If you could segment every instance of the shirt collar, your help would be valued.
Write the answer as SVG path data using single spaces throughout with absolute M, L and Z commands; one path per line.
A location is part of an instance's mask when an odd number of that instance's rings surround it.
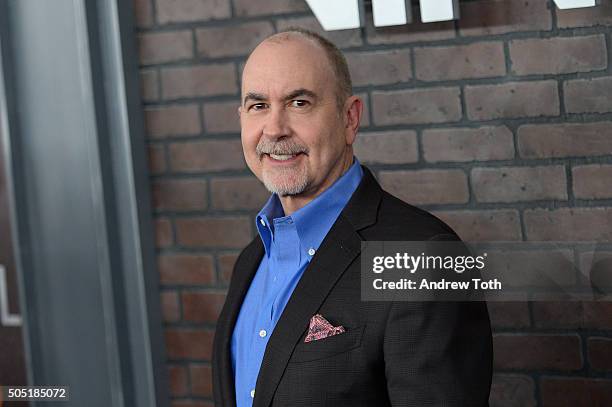
M 264 206 L 256 216 L 256 227 L 264 245 L 265 251 L 268 257 L 270 254 L 270 246 L 273 240 L 274 232 L 273 219 L 281 218 L 284 217 L 284 211 L 281 203 L 276 193 L 273 193 Z
M 358 160 L 355 156 L 350 168 L 327 189 L 306 205 L 287 217 L 292 219 L 296 227 L 302 251 L 307 252 L 311 249 L 317 250 L 323 240 L 361 181 L 363 175 L 363 171 Z M 272 221 L 276 218 L 285 217 L 283 209 L 277 194 L 272 194 L 256 218 L 256 224 L 267 254 L 269 256 L 269 249 L 274 233 Z

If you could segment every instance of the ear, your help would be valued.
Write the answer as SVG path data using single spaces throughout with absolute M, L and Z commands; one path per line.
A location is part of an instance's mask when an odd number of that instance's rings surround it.
M 346 99 L 344 111 L 345 113 L 345 125 L 346 141 L 348 145 L 352 145 L 354 141 L 358 131 L 362 115 L 363 115 L 363 101 L 360 97 L 353 95 Z
M 237 110 L 239 118 L 241 116 L 242 110 L 242 106 L 238 106 Z

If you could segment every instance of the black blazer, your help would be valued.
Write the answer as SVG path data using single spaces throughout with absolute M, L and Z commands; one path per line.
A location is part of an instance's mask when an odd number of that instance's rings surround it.
M 363 166 L 364 176 L 359 186 L 325 238 L 295 289 L 269 340 L 256 383 L 253 407 L 282 406 L 446 406 L 487 406 L 492 374 L 492 347 L 491 330 L 486 305 L 481 302 L 362 302 L 360 290 L 360 245 L 362 240 L 402 240 L 459 239 L 449 227 L 429 213 L 407 204 L 383 191 L 369 170 Z M 264 252 L 260 237 L 256 237 L 237 258 L 226 300 L 218 321 L 214 340 L 212 365 L 215 406 L 236 406 L 235 391 L 230 353 L 231 336 L 244 297 Z M 333 326 L 343 325 L 347 332 L 312 342 L 304 343 L 311 316 L 321 313 Z

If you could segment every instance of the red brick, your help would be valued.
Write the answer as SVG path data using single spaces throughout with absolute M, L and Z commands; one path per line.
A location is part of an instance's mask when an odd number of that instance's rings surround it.
M 543 407 L 603 407 L 612 405 L 612 380 L 606 379 L 584 378 L 564 378 L 544 377 L 540 379 L 540 390 Z
M 579 37 L 561 37 L 546 39 L 524 39 L 514 40 L 509 43 L 510 56 L 512 64 L 512 73 L 519 75 L 542 74 L 558 74 L 580 72 L 587 72 L 605 69 L 607 65 L 607 55 L 605 37 L 601 35 Z
M 212 345 L 214 334 L 212 330 L 179 328 L 172 328 L 165 331 L 166 348 L 169 359 L 193 359 L 210 360 L 212 351 Z
M 552 16 L 547 3 L 543 1 L 490 0 L 480 0 L 460 3 L 460 9 L 459 32 L 461 36 L 484 36 L 524 31 L 549 31 L 552 27 Z
M 157 101 L 160 94 L 158 80 L 158 74 L 157 70 L 153 69 L 146 69 L 140 71 L 140 93 L 143 101 L 148 102 Z
M 608 263 L 612 258 L 612 251 L 608 250 L 605 250 L 597 244 L 591 246 L 591 250 L 587 250 L 580 253 L 580 270 L 583 275 L 591 277 L 596 277 L 590 275 L 594 270 Z M 610 270 L 607 267 L 606 270 Z M 595 283 L 592 280 L 591 283 Z
M 153 183 L 152 191 L 153 201 L 153 205 L 156 210 L 172 210 L 176 211 L 185 210 L 202 210 L 207 208 L 207 193 L 205 180 L 158 180 Z
M 404 50 L 377 51 L 371 52 L 353 52 L 345 54 L 350 70 L 353 86 L 380 85 L 406 82 L 412 79 L 410 50 Z
M 514 158 L 515 153 L 512 132 L 505 126 L 485 126 L 477 128 L 459 128 L 425 129 L 422 136 L 424 159 L 429 162 L 440 162 L 449 161 L 462 162 L 475 161 L 506 160 Z
M 231 218 L 227 217 L 225 218 L 182 218 L 176 220 L 177 239 L 179 244 L 186 246 L 193 247 L 242 248 L 250 242 L 251 238 L 251 226 L 252 220 L 245 217 L 241 217 Z
M 531 377 L 525 375 L 495 374 L 493 379 L 489 401 L 491 406 L 516 407 L 536 407 L 535 390 L 535 384 Z
M 145 109 L 145 115 L 146 129 L 149 136 L 155 138 L 185 135 L 195 135 L 200 133 L 201 129 L 200 118 L 197 105 L 172 105 Z
M 425 81 L 436 81 L 503 76 L 506 72 L 504 51 L 502 42 L 480 42 L 467 45 L 461 45 L 419 48 L 415 48 L 415 62 L 416 78 Z
M 181 297 L 183 313 L 183 317 L 184 321 L 197 322 L 215 323 L 218 318 L 225 301 L 225 294 L 199 291 L 189 291 L 182 293 Z
M 240 124 L 238 112 L 238 108 L 240 105 L 239 99 L 238 101 L 206 103 L 203 107 L 203 112 L 205 128 L 206 132 L 211 133 L 240 133 Z
M 583 318 L 585 326 L 594 328 L 612 330 L 612 302 L 605 302 L 602 301 L 598 302 L 582 302 Z
M 558 302 L 533 302 L 533 310 L 534 322 L 537 327 L 546 328 L 559 328 L 612 329 L 612 302 L 588 302 L 568 301 Z
M 458 211 L 436 211 L 434 214 L 450 225 L 459 235 L 464 241 L 516 241 L 522 239 L 521 234 L 520 220 L 518 212 L 514 210 L 462 210 Z
M 177 292 L 173 290 L 174 291 L 165 291 L 161 292 L 161 307 L 163 320 L 166 322 L 175 322 L 180 320 L 180 312 L 179 301 Z
M 158 266 L 161 284 L 175 284 L 196 285 L 201 284 L 205 285 L 213 283 L 215 279 L 212 257 L 208 255 L 174 254 L 176 255 L 162 255 L 158 256 Z
M 405 43 L 426 42 L 437 41 L 451 39 L 456 36 L 453 21 L 447 21 L 431 23 L 421 23 L 420 7 L 413 7 L 412 14 L 413 18 L 411 23 L 405 25 L 384 27 L 375 27 L 373 24 L 373 17 L 371 13 L 367 13 L 365 17 L 366 21 L 366 27 L 367 43 L 374 45 L 399 44 Z
M 466 203 L 469 199 L 469 194 L 466 175 L 462 170 L 447 170 L 385 171 L 379 172 L 379 179 L 383 188 L 404 201 L 415 205 L 435 204 Z
M 612 237 L 612 208 L 595 208 L 561 208 L 552 210 L 542 209 L 525 210 L 524 214 L 525 232 L 528 240 L 539 241 L 602 241 L 600 240 L 609 241 Z
M 612 339 L 604 337 L 594 337 L 588 339 L 588 357 L 590 362 L 590 366 L 594 369 L 601 370 L 612 371 Z
M 233 270 L 233 268 L 238 257 L 238 253 L 226 253 L 218 255 L 218 259 L 219 271 L 221 281 L 225 283 L 229 283 L 230 281 Z
M 238 91 L 238 87 L 236 81 L 236 73 L 233 64 L 229 63 L 223 64 L 212 64 L 196 66 L 185 66 L 162 69 L 161 79 L 162 83 L 162 94 L 164 99 L 221 95 L 235 95 Z
M 544 116 L 559 116 L 559 99 L 557 82 L 553 80 L 541 81 L 519 82 L 489 85 L 465 86 L 465 95 L 467 114 L 471 120 L 487 120 L 503 118 L 533 117 Z
M 580 254 L 580 270 L 585 278 L 584 285 L 589 288 L 594 297 L 600 301 L 612 301 L 612 251 L 604 251 L 601 244 L 599 243 L 591 246 L 594 250 L 587 251 Z
M 165 149 L 163 145 L 153 144 L 148 145 L 148 167 L 151 174 L 160 174 L 165 172 L 167 167 L 165 155 Z
M 154 220 L 155 236 L 155 244 L 157 248 L 162 248 L 170 246 L 173 242 L 172 226 L 169 220 L 165 218 L 159 218 Z
M 595 164 L 589 165 L 576 166 L 572 168 L 573 189 L 575 197 L 581 199 L 599 199 L 612 198 L 612 165 L 604 165 Z
M 491 321 L 493 328 L 522 328 L 530 326 L 528 303 L 526 302 L 505 302 L 489 301 L 487 305 Z
M 353 146 L 355 154 L 363 164 L 401 164 L 414 163 L 418 161 L 418 148 L 416 132 L 409 130 L 401 131 L 373 132 L 359 133 Z
M 497 277 L 504 282 L 504 286 L 510 288 L 519 288 L 521 292 L 520 298 L 525 298 L 523 293 L 527 291 L 531 292 L 531 288 L 548 288 L 552 286 L 560 288 L 555 292 L 561 291 L 560 287 L 567 287 L 576 285 L 576 266 L 574 259 L 573 251 L 566 249 L 561 249 L 554 246 L 537 250 L 522 250 L 505 247 L 501 249 L 488 249 L 487 254 L 487 278 Z M 501 292 L 500 297 L 506 299 L 505 298 Z M 543 294 L 537 298 L 542 299 Z
M 241 23 L 216 27 L 202 28 L 196 30 L 196 35 L 198 55 L 211 58 L 246 55 L 251 51 L 262 41 L 267 37 L 274 34 L 274 28 L 270 22 L 264 21 Z
M 568 113 L 606 113 L 612 111 L 612 99 L 610 96 L 612 93 L 612 77 L 605 77 L 603 78 L 573 80 L 565 82 L 564 87 L 564 96 L 566 109 Z
M 191 172 L 233 170 L 244 169 L 246 166 L 240 140 L 210 140 L 208 141 L 174 143 L 169 146 L 170 166 L 173 171 L 182 172 Z
M 196 396 L 208 397 L 212 397 L 212 370 L 210 366 L 206 365 L 195 364 L 191 364 L 189 368 L 191 382 L 192 394 Z
M 517 134 L 519 152 L 522 157 L 529 158 L 574 157 L 608 155 L 612 154 L 612 137 L 608 136 L 612 133 L 612 122 L 598 122 L 594 123 L 574 123 L 531 125 L 524 125 L 519 128 Z
M 471 172 L 471 183 L 475 198 L 480 202 L 513 202 L 539 200 L 567 200 L 567 185 L 564 166 L 560 165 L 553 166 L 521 167 L 508 167 L 474 168 Z
M 599 25 L 607 26 L 612 24 L 612 4 L 609 0 L 605 0 L 595 7 L 589 7 L 583 8 L 562 10 L 558 9 L 556 10 L 557 18 L 557 24 L 558 28 L 588 27 Z
M 496 369 L 555 370 L 570 371 L 580 369 L 583 365 L 580 346 L 580 337 L 576 335 L 547 335 L 525 334 L 497 334 L 493 336 L 494 352 L 494 365 Z
M 563 328 L 580 327 L 584 325 L 583 304 L 576 301 L 569 301 L 565 302 L 557 301 L 547 301 L 545 302 L 535 302 L 532 304 L 534 323 L 537 328 Z
M 212 205 L 214 209 L 231 210 L 249 209 L 258 210 L 264 205 L 270 194 L 263 185 L 256 177 L 248 177 L 214 178 L 211 182 Z
M 230 7 L 230 2 L 227 0 L 156 0 L 157 19 L 160 24 L 199 21 L 208 21 L 208 20 L 229 18 L 231 14 Z
M 168 62 L 192 58 L 193 56 L 193 40 L 191 31 L 187 30 L 179 30 L 181 31 L 161 32 L 156 32 L 141 34 L 138 36 L 139 42 L 139 53 L 140 63 L 145 65 Z
M 152 7 L 151 0 L 133 0 L 135 18 L 136 26 L 144 28 L 153 25 L 153 12 Z
M 168 371 L 170 392 L 172 396 L 185 396 L 188 392 L 188 380 L 187 371 L 185 367 L 177 365 L 168 365 Z
M 286 18 L 276 20 L 276 23 L 278 31 L 283 31 L 289 28 L 298 27 L 316 32 L 317 33 L 328 39 L 340 48 L 359 46 L 363 44 L 361 37 L 361 30 L 359 29 L 342 30 L 334 31 L 325 31 L 314 16 L 308 16 L 306 17 Z
M 246 59 L 242 59 L 237 65 L 238 71 L 238 76 L 241 80 L 242 79 L 244 68 L 246 63 Z
M 233 0 L 235 13 L 239 17 L 244 17 L 266 15 L 275 15 L 289 13 L 308 11 L 309 9 L 306 2 L 302 0 L 267 0 L 264 2 L 254 2 L 251 0 Z
M 453 87 L 448 88 L 416 89 L 393 91 L 376 91 L 372 93 L 373 118 L 375 125 L 386 125 L 454 122 L 461 119 L 462 113 L 460 98 L 460 89 Z

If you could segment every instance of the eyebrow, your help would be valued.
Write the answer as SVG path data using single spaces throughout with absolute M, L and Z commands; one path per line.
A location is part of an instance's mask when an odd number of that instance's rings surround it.
M 300 88 L 291 92 L 283 98 L 284 101 L 288 101 L 296 98 L 302 96 L 311 97 L 309 98 L 317 99 L 317 94 L 310 90 L 304 88 Z M 244 98 L 243 104 L 246 104 L 249 100 L 256 101 L 263 101 L 267 100 L 266 95 L 254 92 L 248 92 Z
M 244 104 L 246 104 L 248 100 L 258 101 L 262 101 L 266 100 L 266 97 L 262 94 L 257 93 L 253 92 L 248 92 L 245 97 L 243 103 Z

